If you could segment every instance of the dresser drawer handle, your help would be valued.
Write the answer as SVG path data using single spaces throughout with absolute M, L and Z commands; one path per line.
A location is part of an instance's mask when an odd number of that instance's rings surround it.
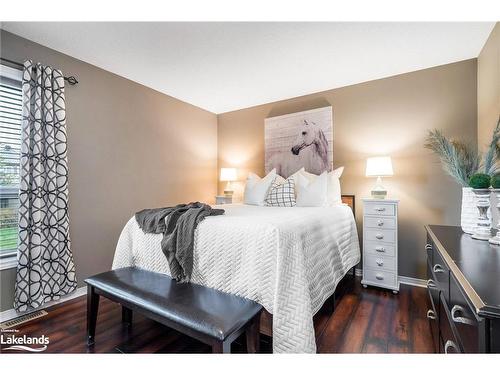
M 433 269 L 434 273 L 443 273 L 445 272 L 442 266 L 443 265 L 437 264 L 435 265 L 434 265 Z
M 426 244 L 425 246 L 425 250 L 432 250 L 432 245 L 430 244 Z
M 430 288 L 435 288 L 436 286 L 435 282 L 433 281 L 435 280 L 429 279 L 427 282 L 427 287 Z
M 383 280 L 384 278 L 382 275 L 378 274 L 375 276 L 377 280 Z
M 456 343 L 451 340 L 447 340 L 444 347 L 445 353 L 445 354 L 449 354 L 449 352 L 448 352 L 450 348 L 454 348 L 452 349 L 457 353 L 461 352 L 456 344 Z
M 454 322 L 469 325 L 474 325 L 474 324 L 473 320 L 462 316 L 457 316 L 457 314 L 461 314 L 462 315 L 464 314 L 464 310 L 462 306 L 456 305 L 452 308 L 451 313 L 452 319 Z
M 384 238 L 384 235 L 379 233 L 380 234 L 376 234 L 375 237 L 380 240 Z
M 385 253 L 386 251 L 387 250 L 383 247 L 381 246 L 379 246 L 374 249 L 378 252 Z
M 377 259 L 376 262 L 378 266 L 382 267 L 384 264 L 383 260 L 379 259 Z
M 384 221 L 382 220 L 378 220 L 377 223 L 378 226 L 381 227 L 384 225 Z
M 427 318 L 433 320 L 437 319 L 436 318 L 436 312 L 435 314 L 434 310 L 430 309 L 427 312 Z
M 375 211 L 380 212 L 384 212 L 386 210 L 385 207 L 377 207 L 376 206 Z

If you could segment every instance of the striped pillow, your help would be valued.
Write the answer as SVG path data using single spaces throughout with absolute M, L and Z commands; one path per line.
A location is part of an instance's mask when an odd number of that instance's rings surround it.
M 293 178 L 285 179 L 280 176 L 276 176 L 269 191 L 265 201 L 265 205 L 267 206 L 288 207 L 292 207 L 296 205 L 295 188 L 295 182 Z

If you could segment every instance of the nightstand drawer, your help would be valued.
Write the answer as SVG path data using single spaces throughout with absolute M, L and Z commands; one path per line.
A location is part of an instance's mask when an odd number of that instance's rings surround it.
M 386 244 L 382 244 L 378 242 L 370 241 L 365 241 L 364 244 L 364 252 L 367 254 L 378 255 L 391 256 L 395 256 L 396 252 L 396 249 L 394 245 Z
M 396 239 L 396 231 L 394 230 L 388 230 L 370 229 L 366 228 L 365 231 L 364 235 L 365 240 L 369 241 L 384 242 L 395 243 Z
M 363 261 L 366 267 L 377 270 L 388 271 L 394 271 L 397 269 L 396 258 L 394 257 L 389 257 L 378 255 L 366 255 Z
M 396 212 L 394 204 L 388 203 L 366 202 L 364 208 L 364 214 L 366 215 L 389 216 L 395 216 Z
M 396 222 L 395 218 L 385 217 L 365 217 L 364 219 L 364 223 L 367 228 L 395 229 L 396 227 Z
M 364 269 L 363 274 L 363 282 L 367 282 L 372 283 L 385 285 L 391 287 L 397 286 L 397 278 L 395 273 L 393 272 L 377 270 L 368 269 Z

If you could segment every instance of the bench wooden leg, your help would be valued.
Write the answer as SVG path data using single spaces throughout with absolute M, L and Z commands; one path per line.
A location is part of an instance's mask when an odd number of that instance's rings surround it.
M 246 331 L 246 335 L 247 353 L 258 353 L 260 349 L 260 314 L 257 314 L 253 319 L 251 323 L 247 326 Z
M 223 354 L 231 353 L 231 343 L 226 341 L 217 341 L 212 344 L 212 353 L 220 353 L 218 354 L 225 353 Z
M 87 292 L 87 345 L 90 346 L 95 343 L 95 335 L 97 318 L 99 302 L 99 295 L 95 291 L 94 287 L 88 285 Z
M 122 323 L 127 324 L 125 325 L 129 326 L 132 324 L 133 312 L 132 310 L 124 306 L 122 306 Z

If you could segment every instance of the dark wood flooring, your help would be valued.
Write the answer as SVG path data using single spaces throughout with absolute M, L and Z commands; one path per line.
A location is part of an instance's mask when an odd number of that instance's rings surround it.
M 374 288 L 362 289 L 358 277 L 354 283 L 351 276 L 342 281 L 337 289 L 337 297 L 335 312 L 331 315 L 326 304 L 315 317 L 315 325 L 318 353 L 433 353 L 433 345 L 428 322 L 426 318 L 426 289 L 402 285 L 399 295 L 393 295 L 390 291 Z M 133 327 L 129 330 L 122 327 L 120 306 L 102 297 L 99 311 L 95 347 L 88 349 L 85 344 L 86 314 L 86 297 L 80 297 L 48 310 L 47 316 L 18 327 L 17 335 L 48 336 L 51 341 L 46 352 L 55 353 L 183 353 L 210 353 L 210 347 L 134 313 Z M 261 335 L 261 352 L 267 353 L 271 352 L 272 345 L 270 337 Z M 246 352 L 245 341 L 243 337 L 233 343 L 232 352 Z

